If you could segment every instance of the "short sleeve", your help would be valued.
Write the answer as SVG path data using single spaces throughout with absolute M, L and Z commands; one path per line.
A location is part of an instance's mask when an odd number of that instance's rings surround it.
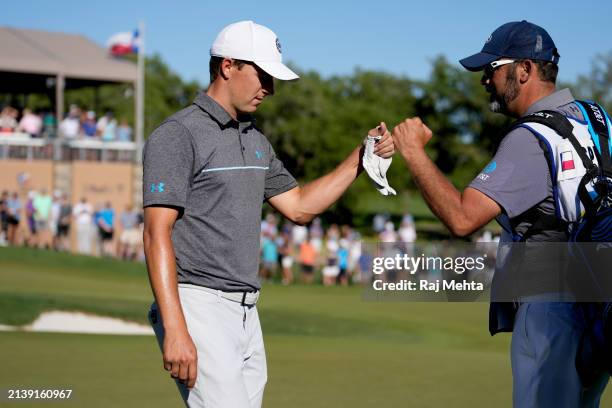
M 269 146 L 270 152 L 270 160 L 266 175 L 264 196 L 266 200 L 290 190 L 296 187 L 298 184 L 295 179 L 284 166 L 282 162 L 277 157 L 271 145 Z
M 492 160 L 470 184 L 469 186 L 480 191 L 498 203 L 510 218 L 516 217 L 542 201 L 551 193 L 551 182 L 550 173 L 546 159 L 537 139 L 529 130 L 522 128 L 517 128 L 507 135 L 503 140 L 497 152 Z
M 170 121 L 164 123 L 153 132 L 146 142 L 143 154 L 143 206 L 162 205 L 174 206 L 185 208 L 193 172 L 194 154 L 190 133 L 183 125 L 175 121 Z

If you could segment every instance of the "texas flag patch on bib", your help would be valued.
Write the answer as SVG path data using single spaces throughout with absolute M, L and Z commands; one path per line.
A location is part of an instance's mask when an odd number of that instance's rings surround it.
M 566 151 L 561 153 L 561 167 L 562 171 L 571 170 L 575 169 L 574 161 L 572 152 L 570 151 Z

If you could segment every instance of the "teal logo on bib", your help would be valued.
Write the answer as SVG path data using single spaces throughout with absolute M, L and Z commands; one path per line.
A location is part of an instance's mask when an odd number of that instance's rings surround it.
M 496 162 L 494 161 L 492 161 L 484 168 L 483 173 L 487 174 L 493 172 L 496 168 Z

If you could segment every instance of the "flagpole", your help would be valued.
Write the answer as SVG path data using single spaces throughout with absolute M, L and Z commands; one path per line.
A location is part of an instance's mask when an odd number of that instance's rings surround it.
M 145 60 L 145 25 L 143 21 L 140 21 L 138 27 L 138 37 L 137 71 L 136 98 L 136 159 L 137 163 L 142 163 L 142 152 L 144 137 L 143 138 L 144 128 L 144 98 Z

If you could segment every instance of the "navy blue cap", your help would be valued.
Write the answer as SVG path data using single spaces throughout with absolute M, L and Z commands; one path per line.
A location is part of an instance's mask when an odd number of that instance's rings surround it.
M 495 30 L 490 36 L 483 46 L 482 51 L 459 61 L 463 67 L 470 71 L 480 71 L 488 64 L 502 57 L 537 60 L 550 61 L 557 64 L 560 56 L 552 39 L 548 33 L 541 27 L 524 20 L 523 21 L 506 23 Z

